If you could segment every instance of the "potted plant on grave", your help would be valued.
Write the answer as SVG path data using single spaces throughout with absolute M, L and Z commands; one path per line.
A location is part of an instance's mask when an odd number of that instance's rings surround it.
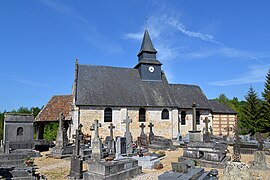
M 26 166 L 31 166 L 31 168 L 34 164 L 34 159 L 29 156 L 28 156 L 25 161 Z

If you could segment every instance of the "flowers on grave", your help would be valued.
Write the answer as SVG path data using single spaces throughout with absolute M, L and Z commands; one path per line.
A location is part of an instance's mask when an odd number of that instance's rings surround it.
M 29 156 L 28 156 L 25 161 L 26 166 L 33 166 L 34 164 L 34 159 Z

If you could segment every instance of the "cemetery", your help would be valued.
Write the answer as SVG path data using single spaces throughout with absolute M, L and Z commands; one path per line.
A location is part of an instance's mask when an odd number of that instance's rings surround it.
M 34 118 L 34 113 L 4 113 L 3 137 L 0 148 L 0 179 L 35 179 L 62 180 L 66 179 L 79 180 L 121 180 L 132 179 L 136 180 L 145 179 L 170 180 L 211 180 L 222 179 L 227 180 L 250 179 L 269 179 L 270 171 L 270 139 L 264 136 L 253 128 L 245 130 L 239 121 L 237 112 L 230 107 L 217 101 L 208 99 L 198 85 L 172 84 L 168 82 L 164 72 L 161 68 L 162 64 L 157 58 L 157 52 L 153 45 L 147 28 L 146 27 L 138 56 L 138 61 L 133 68 L 88 65 L 80 64 L 76 58 L 74 78 L 71 95 L 54 95 Z M 45 138 L 45 126 L 51 123 L 57 126 L 56 139 Z M 77 16 L 83 21 L 83 17 Z

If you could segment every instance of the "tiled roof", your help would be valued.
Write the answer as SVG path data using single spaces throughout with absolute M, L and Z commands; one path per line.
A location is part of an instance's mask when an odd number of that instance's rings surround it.
M 37 116 L 36 115 L 35 121 L 57 121 L 59 120 L 59 116 L 61 112 L 64 114 L 66 120 L 71 120 L 70 113 L 72 105 L 73 96 L 71 95 L 55 95 L 57 96 L 53 96 L 46 105 L 47 106 L 44 106 Z

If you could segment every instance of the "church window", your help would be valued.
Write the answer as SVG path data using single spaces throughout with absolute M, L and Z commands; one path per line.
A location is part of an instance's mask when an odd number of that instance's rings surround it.
M 181 111 L 181 125 L 186 125 L 186 112 L 185 111 Z
M 169 119 L 169 111 L 166 109 L 165 108 L 162 112 L 161 117 L 163 119 Z
M 17 130 L 17 136 L 22 136 L 23 134 L 23 128 L 22 127 L 18 127 Z
M 146 116 L 145 113 L 146 115 L 146 110 L 144 108 L 140 108 L 139 113 L 139 122 L 145 122 L 146 121 L 146 117 L 145 119 Z
M 104 122 L 112 122 L 112 109 L 110 108 L 106 108 L 104 111 Z
M 196 111 L 196 124 L 199 125 L 200 123 L 200 111 Z

